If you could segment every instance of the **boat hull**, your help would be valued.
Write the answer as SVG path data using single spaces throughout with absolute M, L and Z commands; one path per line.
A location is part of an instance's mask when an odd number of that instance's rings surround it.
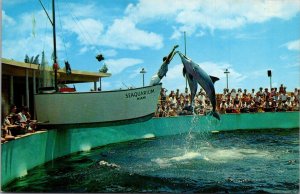
M 156 110 L 159 95 L 161 88 L 161 84 L 159 85 L 133 89 L 99 92 L 79 92 L 63 93 L 41 94 L 35 94 L 35 103 L 37 119 L 41 125 L 54 126 L 76 126 L 89 125 L 93 126 L 106 125 L 126 124 L 129 122 L 141 122 L 145 120 L 150 119 Z

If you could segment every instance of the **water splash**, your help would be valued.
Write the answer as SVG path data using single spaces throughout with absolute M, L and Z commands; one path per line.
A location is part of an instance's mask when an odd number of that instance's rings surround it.
M 196 152 L 188 152 L 181 156 L 173 157 L 169 160 L 172 161 L 183 161 L 195 159 L 201 159 L 208 160 L 208 158 L 201 155 L 200 153 Z
M 80 146 L 80 150 L 84 152 L 89 152 L 91 149 L 92 148 L 91 145 L 87 144 L 83 144 Z
M 189 153 L 190 152 L 198 152 L 199 148 L 199 139 L 206 143 L 207 145 L 211 145 L 210 144 L 208 141 L 209 138 L 211 134 L 210 133 L 212 125 L 211 120 L 211 118 L 209 118 L 206 116 L 204 116 L 194 115 L 190 123 L 189 129 L 185 138 L 185 154 Z M 202 125 L 200 129 L 199 126 L 199 121 L 200 123 L 202 119 L 205 119 L 207 121 L 203 123 L 208 123 L 208 125 Z
M 183 153 L 182 155 L 176 156 L 169 158 L 157 158 L 150 161 L 157 163 L 161 168 L 163 168 L 170 167 L 170 166 L 181 163 L 186 163 L 190 162 L 194 160 L 210 160 L 205 156 L 197 152 L 189 152 L 187 153 Z
M 148 139 L 155 138 L 155 135 L 151 133 L 149 133 L 144 135 L 143 134 L 142 139 Z
M 99 163 L 100 167 L 101 166 L 112 168 L 115 168 L 119 169 L 120 167 L 120 166 L 114 163 L 109 163 L 103 160 L 102 159 Z
M 202 150 L 203 155 L 205 155 L 211 162 L 216 163 L 224 163 L 238 160 L 242 160 L 246 159 L 250 157 L 253 159 L 254 158 L 262 158 L 266 160 L 268 159 L 272 159 L 272 155 L 269 152 L 260 150 L 252 149 L 246 149 L 230 148 L 224 149 L 226 148 L 208 148 Z

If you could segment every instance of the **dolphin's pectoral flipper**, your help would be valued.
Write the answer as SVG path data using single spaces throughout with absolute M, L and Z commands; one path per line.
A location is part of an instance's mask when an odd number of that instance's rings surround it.
M 210 76 L 211 79 L 213 83 L 214 83 L 220 79 L 218 77 Z
M 184 67 L 183 69 L 183 74 L 184 78 L 186 74 L 186 69 Z
M 191 105 L 193 108 L 194 104 L 194 98 L 196 94 L 198 85 L 197 81 L 195 80 L 191 74 L 187 73 L 187 79 L 191 92 Z

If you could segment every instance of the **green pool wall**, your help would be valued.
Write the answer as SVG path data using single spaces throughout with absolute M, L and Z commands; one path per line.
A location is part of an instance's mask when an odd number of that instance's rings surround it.
M 95 128 L 55 129 L 40 133 L 34 134 L 24 137 L 2 144 L 1 149 L 1 186 L 5 185 L 16 178 L 26 175 L 28 170 L 59 157 L 65 156 L 78 151 L 88 151 L 94 147 L 103 146 L 108 144 L 121 142 L 144 138 L 147 136 L 161 136 L 174 135 L 191 131 L 199 132 L 204 131 L 250 130 L 261 129 L 282 129 L 299 128 L 299 112 L 285 112 L 281 113 L 266 113 L 232 114 L 227 114 L 221 115 L 221 122 L 210 116 L 189 116 L 158 118 L 154 118 L 146 122 L 108 127 Z

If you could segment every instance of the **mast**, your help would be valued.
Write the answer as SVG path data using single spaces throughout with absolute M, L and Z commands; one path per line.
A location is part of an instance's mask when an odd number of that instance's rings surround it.
M 186 33 L 184 30 L 184 39 L 185 53 L 185 57 L 186 55 Z M 186 88 L 187 90 L 187 75 L 185 76 L 186 80 L 185 78 L 186 84 L 185 90 Z
M 56 34 L 55 17 L 55 0 L 52 0 L 52 21 L 51 19 L 41 0 L 39 0 L 39 1 L 47 16 L 49 20 L 52 25 L 53 29 L 53 49 L 54 47 L 53 54 L 53 65 L 55 76 L 54 85 L 55 83 L 55 88 L 56 92 L 58 91 L 57 80 L 57 72 L 58 68 L 57 59 L 56 42 Z
M 57 82 L 57 70 L 58 68 L 57 59 L 56 42 L 56 35 L 55 18 L 55 0 L 52 0 L 52 18 L 53 34 L 53 47 L 54 49 L 53 54 L 54 60 L 53 58 L 54 63 L 53 61 L 54 64 L 53 64 L 55 76 L 54 85 L 55 83 L 55 88 L 56 92 L 58 91 Z

